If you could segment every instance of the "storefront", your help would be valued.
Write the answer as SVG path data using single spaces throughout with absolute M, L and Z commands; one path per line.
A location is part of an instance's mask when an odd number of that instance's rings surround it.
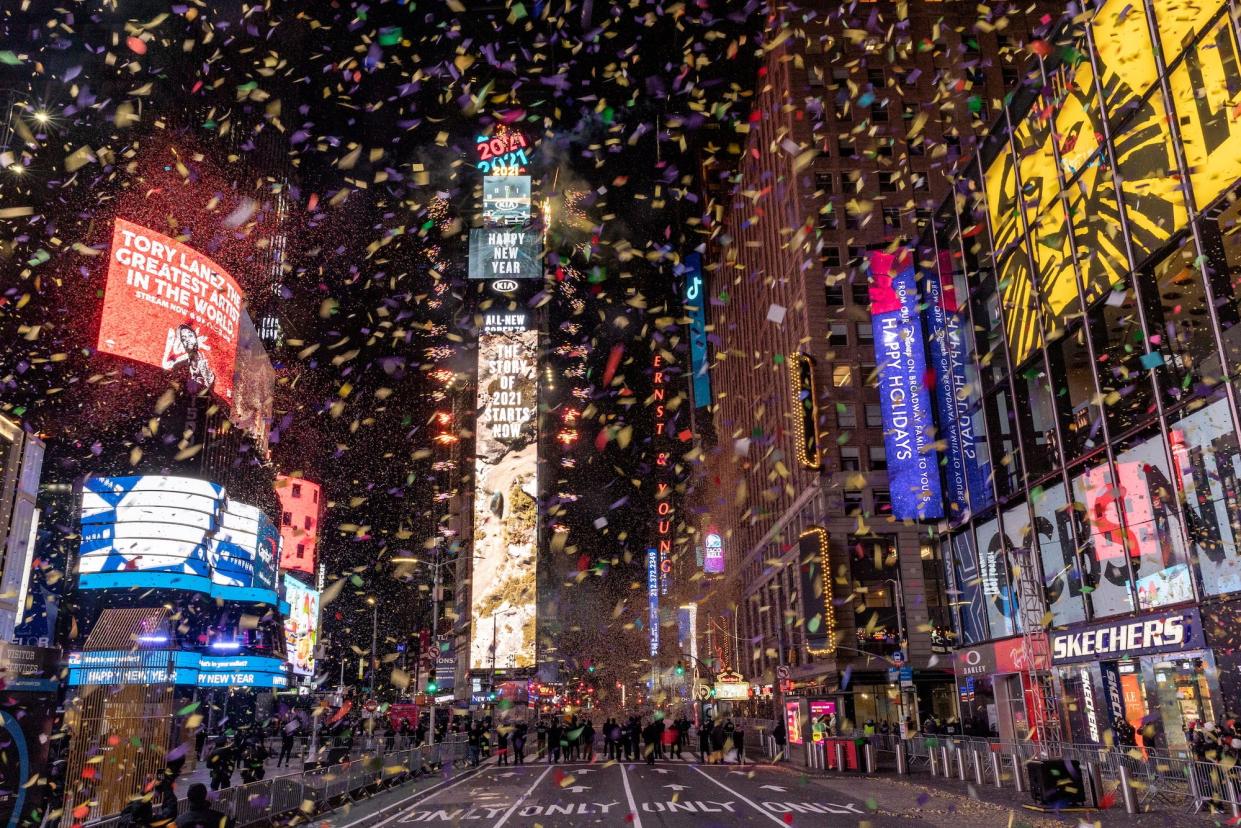
M 1023 639 L 1011 638 L 955 651 L 954 663 L 959 709 L 959 731 L 967 735 L 998 738 L 1008 741 L 1024 740 L 1030 736 L 1025 700 L 1028 681 L 1025 675 L 1025 659 Z
M 1064 709 L 1072 741 L 1104 744 L 1123 721 L 1132 727 L 1137 747 L 1184 753 L 1188 750 L 1187 732 L 1196 725 L 1224 717 L 1215 655 L 1206 647 L 1202 620 L 1197 608 L 1189 608 L 1076 627 L 1051 633 L 1052 660 L 1064 691 Z

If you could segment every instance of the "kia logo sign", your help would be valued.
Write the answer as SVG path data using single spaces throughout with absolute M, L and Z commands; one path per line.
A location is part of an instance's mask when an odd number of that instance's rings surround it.
M 500 279 L 492 282 L 492 288 L 498 292 L 510 292 L 516 290 L 518 286 L 517 282 L 515 280 L 507 279 Z

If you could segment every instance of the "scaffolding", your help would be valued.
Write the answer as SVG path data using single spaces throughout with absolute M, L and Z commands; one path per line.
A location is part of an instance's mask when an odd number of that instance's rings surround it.
M 1017 597 L 1020 616 L 1026 674 L 1028 679 L 1028 694 L 1034 697 L 1027 702 L 1031 740 L 1047 744 L 1057 744 L 1062 741 L 1061 725 L 1055 676 L 1051 669 L 1051 661 L 1045 593 L 1033 552 L 1028 545 L 1024 544 L 1012 551 L 1019 568 L 1017 575 Z

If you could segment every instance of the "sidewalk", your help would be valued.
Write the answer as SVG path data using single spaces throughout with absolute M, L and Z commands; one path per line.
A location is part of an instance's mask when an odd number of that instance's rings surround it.
M 1166 826 L 1170 828 L 1202 828 L 1206 826 L 1234 824 L 1228 814 L 1194 814 L 1187 811 L 1157 810 L 1132 816 L 1126 814 L 1121 803 L 1115 801 L 1108 809 L 1073 811 L 1060 814 L 1038 812 L 1022 807 L 1033 802 L 1028 792 L 1018 793 L 1012 787 L 1000 789 L 920 774 L 909 776 L 822 772 L 808 773 L 802 768 L 780 764 L 775 766 L 797 776 L 800 784 L 821 785 L 847 790 L 866 800 L 877 814 L 910 820 L 931 821 L 941 824 L 949 818 L 955 828 L 981 828 L 998 825 L 1037 828 L 1061 828 L 1066 825 L 1108 826 Z

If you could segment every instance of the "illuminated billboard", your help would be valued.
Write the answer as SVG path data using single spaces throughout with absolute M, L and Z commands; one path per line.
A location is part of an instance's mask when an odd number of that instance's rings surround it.
M 876 250 L 869 253 L 871 278 L 870 291 L 872 324 L 878 370 L 878 381 L 893 515 L 898 519 L 930 519 L 943 517 L 943 509 L 937 451 L 933 447 L 930 395 L 925 385 L 926 363 L 917 287 L 911 252 L 902 250 L 897 254 Z
M 317 534 L 319 525 L 321 488 L 318 484 L 301 478 L 277 475 L 276 491 L 281 507 L 280 531 L 282 542 L 281 569 L 314 574 L 316 565 Z
M 533 149 L 522 132 L 502 126 L 491 136 L 480 136 L 476 138 L 476 151 L 479 159 L 476 165 L 479 170 L 486 174 L 505 176 L 513 176 L 524 172 L 533 154 Z
M 818 470 L 822 464 L 822 450 L 819 442 L 817 394 L 813 358 L 805 354 L 790 354 L 788 366 L 798 460 L 803 467 Z
M 145 588 L 195 590 L 222 599 L 276 604 L 275 577 L 280 541 L 276 528 L 261 510 L 229 499 L 223 487 L 198 479 L 152 475 L 125 477 L 90 477 L 83 483 L 81 506 L 81 550 L 78 565 L 80 589 L 112 589 Z
M 722 574 L 725 570 L 725 559 L 723 542 L 721 534 L 714 529 L 709 529 L 704 538 L 704 549 L 703 570 L 709 574 Z
M 505 330 L 482 333 L 479 338 L 474 510 L 473 562 L 471 608 L 471 670 L 532 668 L 535 657 L 537 542 L 538 535 L 537 422 L 537 384 L 538 330 Z
M 187 650 L 100 650 L 67 653 L 67 682 L 68 686 L 151 684 L 168 683 L 204 687 L 244 687 L 274 689 L 288 687 L 289 681 L 284 662 L 276 658 L 252 655 L 209 655 Z
M 807 651 L 816 656 L 830 655 L 836 650 L 834 608 L 832 592 L 828 536 L 826 529 L 812 525 L 800 535 L 798 545 L 799 558 L 798 565 L 800 591 L 802 596 L 805 621 L 804 632 Z
M 184 374 L 187 389 L 194 393 L 208 391 L 229 402 L 233 396 L 234 369 L 239 337 L 243 295 L 233 277 L 209 258 L 170 237 L 117 218 L 111 246 L 100 328 L 96 346 L 98 351 Z
M 479 280 L 520 279 L 535 279 L 542 278 L 541 236 L 533 230 L 523 227 L 471 228 L 469 240 L 469 278 Z
M 689 333 L 693 400 L 696 408 L 708 406 L 712 403 L 712 395 L 709 371 L 706 323 L 706 302 L 701 253 L 693 252 L 687 256 L 684 263 L 683 308 L 689 319 Z
M 485 224 L 489 227 L 508 225 L 525 225 L 531 220 L 531 177 L 523 175 L 488 175 L 484 177 L 483 192 L 483 216 Z
M 658 655 L 660 639 L 659 582 L 659 566 L 657 550 L 653 549 L 647 549 L 646 556 L 648 606 L 648 620 L 649 654 L 653 659 Z
M 289 666 L 294 674 L 306 676 L 314 675 L 315 649 L 318 638 L 320 599 L 319 592 L 286 573 L 284 577 L 285 599 L 289 605 L 289 611 L 284 620 L 284 627 Z
M 972 366 L 973 357 L 968 315 L 959 307 L 954 283 L 951 255 L 940 252 L 937 265 L 922 269 L 930 364 L 934 374 L 933 389 L 941 439 L 947 459 L 945 474 L 947 485 L 948 517 L 954 522 L 966 521 L 973 512 L 982 512 L 993 503 L 989 466 L 985 452 L 985 437 L 981 429 L 981 411 L 977 391 L 980 383 L 970 381 L 967 372 Z

